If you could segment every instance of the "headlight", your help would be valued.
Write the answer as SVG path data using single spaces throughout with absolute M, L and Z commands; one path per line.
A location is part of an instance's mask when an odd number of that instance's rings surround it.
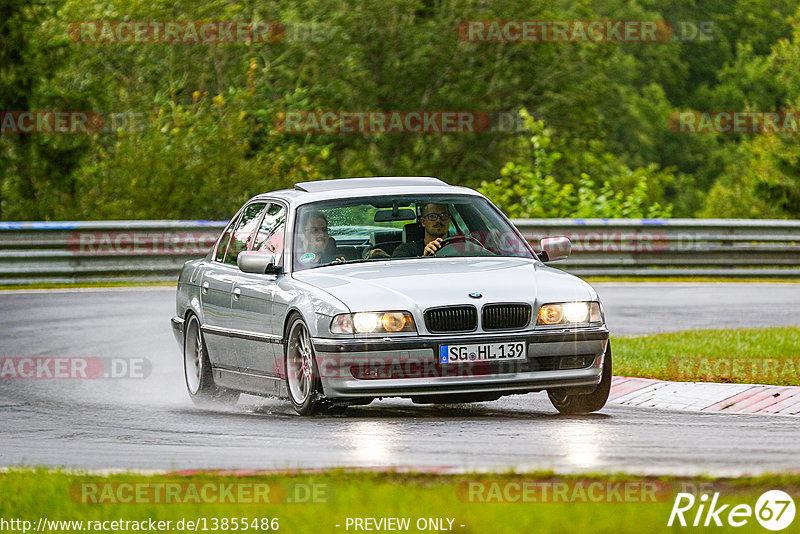
M 602 317 L 600 311 L 600 307 L 598 302 L 566 302 L 568 303 L 547 304 L 540 306 L 537 322 L 537 325 L 576 324 L 577 323 L 598 323 L 602 322 Z
M 416 332 L 412 315 L 406 311 L 389 311 L 387 312 L 360 312 L 352 314 L 343 314 L 335 316 L 331 323 L 330 329 L 333 334 L 372 333 L 385 333 Z

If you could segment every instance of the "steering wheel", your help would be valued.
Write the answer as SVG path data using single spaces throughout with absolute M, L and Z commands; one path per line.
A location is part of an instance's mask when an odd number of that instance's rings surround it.
M 475 245 L 476 245 L 485 251 L 490 252 L 486 249 L 481 241 L 474 236 L 467 234 L 460 234 L 448 237 L 443 240 L 440 247 L 433 255 L 437 255 L 448 246 L 458 243 L 463 243 L 470 242 Z M 447 256 L 451 254 L 444 254 Z

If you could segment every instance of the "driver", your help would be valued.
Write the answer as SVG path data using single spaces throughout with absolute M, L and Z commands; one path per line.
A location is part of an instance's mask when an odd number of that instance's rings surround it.
M 433 256 L 441 247 L 442 241 L 448 237 L 451 216 L 446 205 L 433 203 L 427 203 L 422 206 L 419 221 L 425 231 L 424 240 L 413 241 L 401 244 L 393 251 L 393 257 L 404 257 Z

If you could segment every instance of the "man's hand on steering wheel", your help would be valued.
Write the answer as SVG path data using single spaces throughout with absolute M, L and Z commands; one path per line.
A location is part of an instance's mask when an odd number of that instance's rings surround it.
M 438 238 L 432 241 L 425 247 L 423 255 L 424 256 L 436 255 L 441 249 L 454 243 L 463 243 L 470 242 L 482 248 L 485 248 L 480 240 L 473 235 L 465 234 L 459 234 L 443 238 Z
M 442 246 L 444 239 L 442 238 L 436 238 L 427 244 L 424 249 L 423 256 L 430 256 L 435 255 Z

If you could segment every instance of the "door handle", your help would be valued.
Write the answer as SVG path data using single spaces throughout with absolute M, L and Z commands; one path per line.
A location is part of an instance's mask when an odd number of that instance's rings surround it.
M 241 289 L 237 287 L 233 289 L 233 298 L 238 301 L 241 295 Z
M 209 284 L 207 281 L 202 283 L 202 293 L 204 294 L 208 294 Z

